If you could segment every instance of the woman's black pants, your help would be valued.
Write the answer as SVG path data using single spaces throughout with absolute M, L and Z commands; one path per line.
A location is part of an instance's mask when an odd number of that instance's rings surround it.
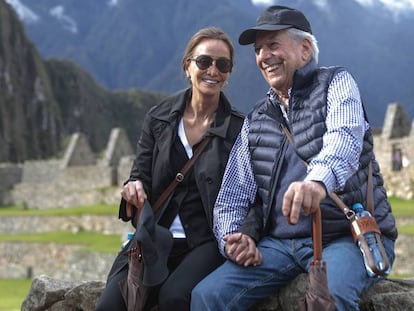
M 190 310 L 190 301 L 191 291 L 195 286 L 200 281 L 217 267 L 224 261 L 223 257 L 219 254 L 216 241 L 207 242 L 192 249 L 188 249 L 185 239 L 175 239 L 173 247 L 168 260 L 168 265 L 170 270 L 170 274 L 166 280 L 160 286 L 149 289 L 149 297 L 145 309 L 148 310 L 155 305 L 158 305 L 158 311 L 183 311 Z M 126 309 L 119 287 L 119 281 L 127 277 L 128 269 L 128 260 L 126 251 L 121 251 L 115 260 L 108 277 L 106 286 L 96 306 L 96 311 L 122 311 Z

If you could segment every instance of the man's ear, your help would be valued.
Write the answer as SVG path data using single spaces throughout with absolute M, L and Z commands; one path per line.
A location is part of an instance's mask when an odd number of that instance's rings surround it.
M 306 62 L 306 63 L 311 59 L 312 53 L 312 46 L 311 41 L 305 38 L 305 39 L 302 40 L 302 60 Z

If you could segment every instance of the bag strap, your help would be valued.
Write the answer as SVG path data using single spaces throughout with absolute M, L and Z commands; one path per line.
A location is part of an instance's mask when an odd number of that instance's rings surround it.
M 373 194 L 372 171 L 372 164 L 370 160 L 368 169 L 367 192 L 366 194 L 367 198 L 367 208 L 369 212 L 373 215 Z M 332 192 L 327 194 L 335 203 L 339 207 L 340 207 L 348 219 L 351 220 L 355 217 L 355 213 L 347 206 L 337 194 Z M 292 136 L 288 128 L 283 124 L 280 125 L 287 138 L 289 142 L 294 146 Z M 307 166 L 308 164 L 304 159 L 303 161 Z
M 369 212 L 374 216 L 374 195 L 373 191 L 372 170 L 373 172 L 372 165 L 372 161 L 369 162 L 368 171 L 367 187 L 366 194 L 366 207 Z
M 207 145 L 211 139 L 211 136 L 208 136 L 202 141 L 191 158 L 188 160 L 181 170 L 177 173 L 175 177 L 169 185 L 159 197 L 152 207 L 154 214 L 159 209 L 164 202 L 173 191 L 179 183 L 183 181 L 186 175 L 199 156 Z
M 202 141 L 196 150 L 193 155 L 186 163 L 181 170 L 177 173 L 175 177 L 169 185 L 163 192 L 159 197 L 152 207 L 153 212 L 155 214 L 164 202 L 173 191 L 179 183 L 183 181 L 186 175 L 199 156 L 207 145 L 211 139 L 211 136 L 208 136 Z M 134 223 L 138 224 L 140 213 L 136 212 L 135 214 Z
M 348 208 L 336 193 L 328 193 L 329 197 L 342 209 L 346 217 L 351 223 L 351 231 L 354 238 L 356 237 L 361 244 L 364 250 L 363 252 L 367 258 L 368 264 L 376 276 L 387 276 L 390 263 L 380 237 L 381 232 L 374 218 L 362 219 L 362 218 L 356 219 L 354 210 Z M 315 260 L 320 260 L 322 255 L 321 253 L 322 245 L 321 239 L 320 208 L 314 214 L 312 220 L 312 224 L 314 248 L 314 256 Z M 361 226 L 365 232 L 371 231 L 376 233 L 375 236 L 382 256 L 384 260 L 384 268 L 381 270 L 377 267 L 374 261 L 369 247 L 366 241 Z M 374 212 L 373 208 L 374 204 L 373 185 L 372 178 L 372 161 L 370 161 L 368 168 L 367 190 L 366 197 L 366 201 L 367 209 L 371 214 L 374 217 Z M 280 125 L 285 134 L 289 142 L 293 145 L 293 141 L 292 136 L 288 128 L 283 124 Z M 309 164 L 303 160 L 303 161 L 307 166 Z M 360 232 L 358 233 L 354 230 L 356 229 Z

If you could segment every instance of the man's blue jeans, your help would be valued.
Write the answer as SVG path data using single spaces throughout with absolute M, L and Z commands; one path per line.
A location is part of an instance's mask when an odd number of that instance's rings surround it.
M 291 239 L 277 239 L 270 237 L 265 237 L 257 244 L 264 260 L 260 266 L 243 267 L 228 260 L 197 285 L 192 291 L 191 304 L 191 310 L 196 311 L 210 310 L 214 311 L 247 310 L 253 305 L 270 296 L 298 275 L 309 270 L 309 265 L 313 257 L 312 239 L 308 238 L 289 240 Z M 360 250 L 350 236 L 337 239 L 323 247 L 323 258 L 326 262 L 327 268 L 328 286 L 331 294 L 336 299 L 336 309 L 345 311 L 359 310 L 359 297 L 362 292 L 380 279 L 371 278 L 367 275 Z M 394 242 L 383 236 L 383 243 L 391 264 L 394 260 Z

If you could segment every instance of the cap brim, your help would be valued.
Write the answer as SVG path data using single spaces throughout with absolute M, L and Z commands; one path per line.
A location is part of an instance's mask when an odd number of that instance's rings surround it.
M 144 265 L 143 280 L 143 284 L 146 286 L 155 286 L 163 282 L 167 277 L 169 273 L 167 265 L 168 257 L 173 243 L 173 239 L 171 233 L 167 228 L 163 227 L 155 222 L 155 218 L 151 207 L 148 201 L 146 200 L 143 207 L 138 221 L 136 233 L 134 237 L 135 240 L 141 242 L 140 246 Z
M 157 224 L 156 227 L 156 250 L 157 256 L 156 260 L 147 260 L 144 250 L 142 250 L 142 254 L 144 262 L 143 284 L 147 286 L 155 286 L 160 284 L 167 278 L 169 274 L 169 270 L 167 265 L 168 261 L 169 254 L 171 250 L 173 243 L 173 239 L 171 234 L 169 230 Z
M 265 24 L 259 26 L 253 27 L 242 32 L 240 36 L 238 41 L 240 45 L 248 45 L 254 43 L 256 39 L 256 35 L 258 31 L 273 31 L 285 29 L 290 28 L 293 26 L 291 25 L 277 25 Z

